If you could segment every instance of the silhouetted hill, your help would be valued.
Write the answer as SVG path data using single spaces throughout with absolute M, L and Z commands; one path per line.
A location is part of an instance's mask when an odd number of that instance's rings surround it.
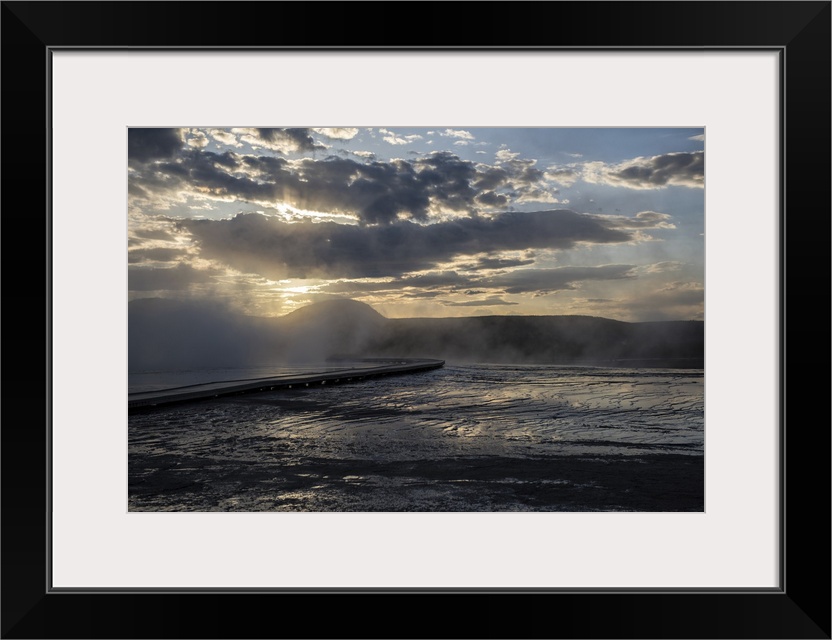
M 387 320 L 368 304 L 349 299 L 334 299 L 311 304 L 296 310 L 282 317 L 281 321 L 287 325 L 310 324 L 334 324 L 339 325 L 348 324 L 357 326 L 363 324 L 376 325 Z
M 347 299 L 334 299 L 309 305 L 279 318 L 277 324 L 285 337 L 285 355 L 288 360 L 303 361 L 319 361 L 335 355 L 363 355 L 367 347 L 375 337 L 384 333 L 387 320 L 370 306 L 364 303 Z
M 589 316 L 490 316 L 455 318 L 386 319 L 365 303 L 348 300 L 332 300 L 305 307 L 280 318 L 252 318 L 208 302 L 142 299 L 129 304 L 129 370 L 211 367 L 321 361 L 331 356 L 440 358 L 450 361 L 509 363 L 592 364 L 620 366 L 702 367 L 704 358 L 704 323 L 698 321 L 631 323 Z

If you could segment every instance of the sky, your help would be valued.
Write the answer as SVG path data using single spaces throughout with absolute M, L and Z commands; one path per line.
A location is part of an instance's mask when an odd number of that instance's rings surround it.
M 307 304 L 335 297 L 364 301 L 389 318 L 498 315 L 592 315 L 626 321 L 704 320 L 704 128 L 477 128 L 458 126 L 419 128 L 390 126 L 321 128 L 132 128 L 128 130 L 128 278 L 130 299 L 151 297 L 212 300 L 251 316 L 281 316 Z

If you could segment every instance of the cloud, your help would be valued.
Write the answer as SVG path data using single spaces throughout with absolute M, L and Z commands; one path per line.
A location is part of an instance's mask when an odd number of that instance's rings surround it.
M 372 293 L 390 292 L 402 288 L 400 281 L 394 280 L 373 280 L 369 281 L 365 280 L 358 281 L 352 280 L 341 280 L 320 285 L 317 289 L 319 292 L 336 295 L 346 295 L 357 297 Z
M 676 261 L 664 261 L 640 267 L 644 273 L 662 273 L 678 271 L 684 266 L 684 263 Z
M 621 215 L 601 214 L 595 214 L 597 218 L 604 219 L 610 228 L 631 230 L 642 229 L 676 229 L 675 225 L 668 221 L 672 218 L 669 214 L 651 211 L 642 211 L 631 217 Z
M 488 207 L 505 207 L 508 203 L 508 197 L 502 194 L 497 194 L 492 191 L 488 191 L 479 194 L 475 197 L 477 202 Z
M 458 307 L 469 307 L 492 306 L 498 306 L 517 305 L 520 303 L 503 300 L 500 296 L 492 296 L 482 299 L 468 300 L 459 302 L 455 301 L 442 300 L 438 301 L 445 306 Z
M 417 134 L 401 136 L 393 132 L 383 128 L 378 131 L 383 134 L 383 140 L 392 145 L 404 145 L 422 139 L 422 136 Z
M 580 172 L 575 166 L 571 165 L 569 166 L 550 166 L 545 172 L 545 177 L 548 179 L 566 187 L 568 187 L 575 183 L 580 178 Z
M 520 156 L 519 152 L 512 152 L 507 148 L 505 149 L 500 149 L 495 153 L 495 157 L 498 162 L 507 162 Z
M 133 235 L 138 238 L 161 240 L 170 241 L 175 240 L 176 236 L 166 229 L 158 228 L 147 228 L 143 229 L 133 229 Z
M 407 291 L 398 296 L 403 299 L 431 299 L 445 294 L 441 291 Z
M 464 140 L 475 140 L 474 136 L 469 132 L 465 130 L 455 130 L 450 128 L 440 132 L 440 136 L 458 138 Z
M 243 147 L 242 143 L 239 142 L 237 136 L 228 130 L 222 129 L 209 129 L 208 132 L 211 137 L 216 141 L 226 146 Z
M 705 134 L 698 134 L 700 135 L 695 135 L 688 138 L 689 140 L 696 141 L 700 141 L 704 142 L 705 140 Z
M 606 217 L 565 210 L 532 212 L 508 212 L 490 217 L 468 217 L 425 225 L 401 220 L 384 226 L 360 226 L 308 221 L 292 223 L 255 214 L 240 214 L 229 220 L 185 220 L 178 223 L 179 228 L 189 231 L 203 258 L 215 260 L 247 273 L 256 273 L 273 278 L 342 277 L 389 277 L 428 269 L 459 256 L 527 249 L 568 249 L 579 243 L 621 243 L 634 240 L 634 235 L 618 220 L 612 222 Z
M 263 147 L 282 154 L 312 152 L 317 150 L 326 149 L 323 145 L 316 143 L 310 133 L 310 129 L 302 128 L 233 128 L 230 133 L 241 134 L 240 139 L 255 148 Z
M 130 193 L 136 198 L 150 199 L 168 194 L 181 200 L 183 192 L 223 199 L 237 199 L 272 206 L 283 203 L 302 209 L 352 215 L 366 224 L 388 224 L 401 217 L 426 220 L 433 211 L 473 213 L 483 203 L 476 201 L 480 190 L 474 186 L 480 176 L 475 164 L 448 152 L 436 152 L 411 161 L 399 160 L 364 163 L 344 158 L 330 157 L 324 160 L 307 159 L 291 161 L 271 156 L 239 155 L 229 151 L 219 154 L 203 150 L 189 149 L 174 160 L 140 166 L 129 178 Z M 494 196 L 484 196 L 491 205 L 507 205 L 507 199 Z M 520 187 L 524 176 L 513 178 Z
M 525 259 L 515 258 L 505 258 L 481 257 L 474 264 L 466 265 L 466 268 L 480 270 L 503 269 L 533 264 L 536 261 L 532 258 Z
M 473 185 L 476 189 L 485 191 L 476 198 L 482 205 L 507 207 L 510 203 L 535 202 L 558 203 L 551 193 L 557 193 L 557 190 L 546 191 L 535 186 L 545 178 L 544 173 L 535 167 L 537 161 L 533 159 L 520 159 L 514 154 L 496 166 L 491 166 L 484 164 L 478 165 L 478 177 Z M 503 193 L 496 192 L 503 189 Z
M 321 285 L 318 289 L 321 293 L 333 294 L 362 295 L 374 293 L 387 293 L 416 288 L 423 291 L 427 289 L 440 289 L 433 293 L 431 297 L 439 295 L 443 292 L 465 288 L 470 286 L 471 279 L 454 271 L 435 271 L 415 275 L 383 280 L 341 280 Z M 407 295 L 416 296 L 415 292 Z
M 660 292 L 679 291 L 704 291 L 701 282 L 683 281 L 675 281 L 667 284 L 659 290 Z
M 583 282 L 592 281 L 628 280 L 636 278 L 638 268 L 633 265 L 603 265 L 594 267 L 562 267 L 543 269 L 517 269 L 488 276 L 473 274 L 461 274 L 455 271 L 444 271 L 430 272 L 410 277 L 403 277 L 381 282 L 366 282 L 342 281 L 321 286 L 319 291 L 331 294 L 352 295 L 383 294 L 388 295 L 414 288 L 420 291 L 439 291 L 446 295 L 455 293 L 470 296 L 499 292 L 478 300 L 441 301 L 448 306 L 484 306 L 486 300 L 501 300 L 504 294 L 529 294 L 540 296 L 560 291 L 577 290 Z M 506 302 L 492 302 L 488 304 L 515 304 Z
M 506 207 L 510 203 L 518 204 L 528 202 L 559 203 L 552 193 L 557 193 L 556 189 L 545 190 L 536 185 L 545 179 L 546 174 L 536 167 L 537 159 L 521 159 L 519 153 L 514 153 L 505 147 L 496 152 L 497 166 L 479 165 L 481 173 L 479 180 L 475 184 L 476 188 L 493 190 L 502 189 Z M 483 199 L 484 204 L 489 203 Z
M 192 147 L 199 148 L 203 148 L 208 145 L 209 141 L 207 135 L 203 132 L 197 129 L 191 129 L 187 138 L 187 144 Z
M 561 267 L 545 269 L 519 269 L 485 279 L 477 286 L 485 285 L 502 289 L 508 294 L 532 293 L 540 295 L 561 290 L 572 290 L 577 288 L 575 283 L 588 280 L 607 280 L 630 279 L 635 277 L 635 265 L 605 265 L 594 267 Z
M 375 153 L 368 151 L 352 151 L 353 154 L 359 157 L 369 159 L 375 159 L 376 156 Z
M 696 188 L 702 188 L 704 184 L 704 151 L 686 153 L 672 153 L 645 158 L 639 157 L 619 164 L 611 165 L 600 162 L 584 163 L 583 179 L 588 182 L 639 189 L 656 189 L 672 185 Z
M 142 163 L 173 158 L 183 145 L 182 130 L 173 128 L 128 128 L 128 158 L 131 164 L 136 163 Z
M 637 320 L 660 320 L 670 318 L 681 318 L 702 319 L 704 314 L 704 290 L 700 283 L 674 283 L 674 286 L 657 291 L 647 293 L 621 301 L 621 308 Z
M 180 200 L 183 192 L 220 197 L 232 196 L 255 201 L 263 200 L 270 201 L 274 198 L 274 187 L 237 172 L 245 166 L 240 156 L 230 151 L 219 154 L 203 150 L 189 149 L 180 154 L 177 158 L 136 167 L 137 172 L 129 176 L 130 193 L 138 197 L 149 198 L 156 196 L 174 195 Z M 261 164 L 279 168 L 280 158 L 264 158 Z
M 509 181 L 510 175 L 507 169 L 500 167 L 491 167 L 483 165 L 476 181 L 473 186 L 478 189 L 483 190 L 492 190 L 506 185 Z
M 331 139 L 349 140 L 355 137 L 360 129 L 356 128 L 345 128 L 313 128 L 312 131 Z
M 396 282 L 404 287 L 428 288 L 435 287 L 454 287 L 467 286 L 469 281 L 467 277 L 460 274 L 455 271 L 436 271 L 405 277 L 400 279 Z
M 535 167 L 537 161 L 533 159 L 527 159 L 511 158 L 500 163 L 500 167 L 508 172 L 514 184 L 521 183 L 527 185 L 540 181 L 544 178 L 544 172 Z
M 584 314 L 588 305 L 599 308 L 600 313 L 606 316 L 634 322 L 689 319 L 704 319 L 704 288 L 700 282 L 673 282 L 658 290 L 652 290 L 643 286 L 632 289 L 620 288 L 621 297 L 615 298 L 573 298 L 572 304 Z M 638 267 L 635 271 L 642 272 L 644 267 Z
M 128 290 L 135 291 L 186 290 L 190 284 L 211 282 L 211 272 L 198 270 L 186 264 L 180 264 L 175 267 L 167 268 L 159 268 L 129 267 L 128 272 Z
M 128 263 L 134 263 L 150 261 L 169 262 L 186 255 L 186 251 L 180 248 L 155 247 L 153 248 L 141 248 L 132 250 L 128 252 Z
M 533 202 L 540 203 L 553 204 L 568 203 L 568 200 L 563 201 L 556 198 L 554 194 L 560 193 L 557 190 L 549 191 L 542 189 L 530 189 L 532 188 L 519 191 L 514 202 L 518 203 Z
M 309 129 L 297 128 L 258 128 L 256 130 L 260 139 L 273 144 L 272 148 L 278 146 L 282 148 L 287 148 L 291 151 L 302 152 L 314 151 L 318 149 L 323 149 L 324 147 L 316 143 L 310 134 Z
M 569 202 L 555 197 L 559 190 L 547 186 L 546 179 L 568 183 L 576 178 L 574 168 L 551 167 L 545 172 L 538 169 L 534 159 L 522 159 L 504 148 L 508 155 L 497 165 L 468 161 L 449 151 L 432 152 L 417 158 L 380 161 L 366 152 L 359 152 L 362 160 L 340 157 L 288 159 L 271 155 L 241 154 L 232 150 L 218 153 L 183 145 L 177 134 L 156 137 L 167 141 L 168 145 L 136 143 L 136 157 L 149 159 L 132 161 L 128 184 L 131 210 L 150 214 L 167 212 L 173 202 L 185 202 L 193 197 L 192 206 L 212 200 L 242 201 L 273 208 L 287 205 L 296 209 L 354 218 L 362 224 L 385 225 L 408 219 L 424 222 L 510 209 L 514 205 L 532 202 L 564 205 Z M 636 218 L 610 217 L 606 228 L 673 228 L 665 214 L 642 212 Z M 306 130 L 257 130 L 259 136 L 283 144 L 288 134 L 299 144 L 313 144 Z M 657 225 L 655 216 L 664 217 L 665 221 Z
M 355 152 L 364 162 L 341 157 L 289 159 L 267 155 L 243 154 L 228 150 L 218 153 L 201 148 L 182 147 L 181 141 L 168 148 L 169 157 L 158 153 L 150 160 L 132 162 L 128 185 L 132 207 L 147 213 L 160 213 L 168 209 L 171 201 L 181 202 L 189 196 L 201 199 L 240 200 L 270 207 L 286 204 L 302 210 L 353 216 L 364 224 L 388 224 L 402 217 L 426 221 L 432 216 L 446 217 L 457 213 L 472 214 L 482 210 L 506 209 L 514 202 L 534 201 L 554 203 L 553 190 L 545 191 L 536 186 L 544 179 L 544 173 L 535 167 L 536 160 L 512 158 L 496 166 L 464 160 L 450 151 L 436 151 L 417 158 L 379 161 L 368 151 Z M 234 129 L 244 140 L 281 149 L 315 147 L 306 129 Z M 139 153 L 137 158 L 149 158 L 148 153 Z

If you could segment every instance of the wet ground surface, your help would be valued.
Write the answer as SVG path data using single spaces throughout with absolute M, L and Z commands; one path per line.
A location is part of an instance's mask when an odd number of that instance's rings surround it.
M 327 388 L 269 392 L 160 409 L 129 416 L 129 506 L 130 510 L 212 511 L 701 511 L 704 507 L 704 464 L 703 381 L 701 372 L 493 366 L 449 366 L 442 370 Z
M 399 463 L 353 460 L 309 459 L 296 464 L 233 464 L 223 460 L 188 459 L 160 456 L 149 469 L 141 459 L 131 466 L 131 510 L 218 511 L 557 511 L 703 511 L 704 470 L 701 457 L 671 456 L 518 459 L 497 457 L 444 460 L 421 460 Z

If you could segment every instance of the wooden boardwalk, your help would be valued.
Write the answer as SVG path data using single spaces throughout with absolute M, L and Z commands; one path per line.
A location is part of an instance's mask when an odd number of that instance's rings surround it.
M 347 368 L 318 373 L 293 374 L 246 380 L 234 380 L 213 382 L 152 391 L 128 393 L 128 410 L 145 409 L 177 403 L 194 401 L 247 393 L 253 393 L 281 389 L 303 388 L 329 384 L 339 384 L 353 382 L 373 377 L 419 372 L 439 368 L 444 365 L 444 360 L 424 359 L 387 359 L 383 360 L 364 360 L 368 367 Z

